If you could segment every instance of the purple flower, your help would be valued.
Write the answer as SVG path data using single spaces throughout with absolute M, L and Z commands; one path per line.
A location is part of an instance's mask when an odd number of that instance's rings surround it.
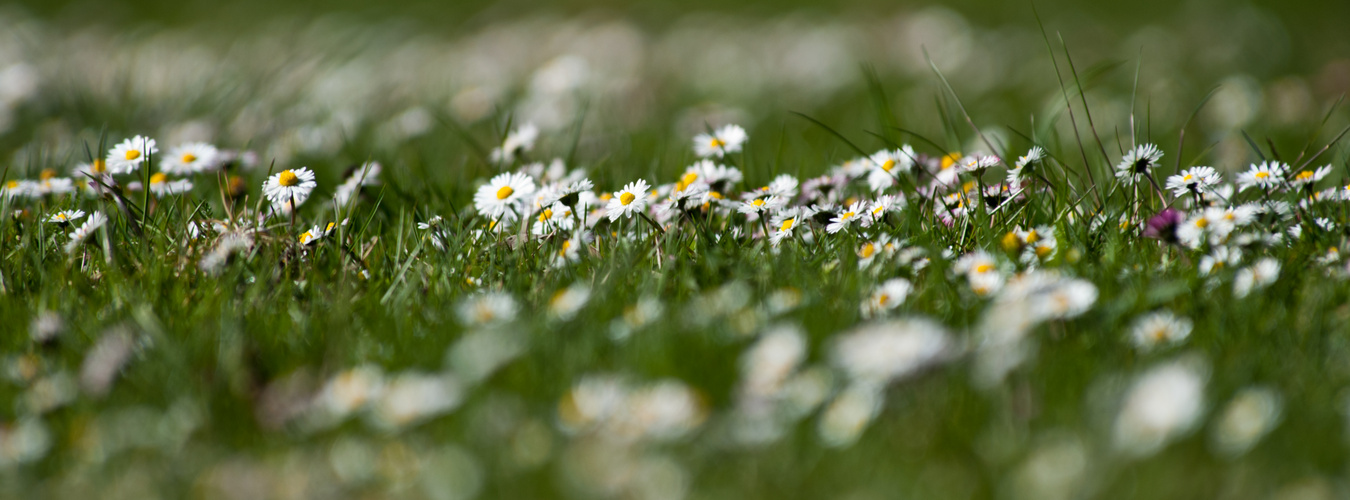
M 1174 243 L 1177 241 L 1176 234 L 1176 229 L 1185 217 L 1184 213 L 1174 208 L 1168 208 L 1148 219 L 1144 234 L 1145 237 L 1160 239 L 1169 243 Z

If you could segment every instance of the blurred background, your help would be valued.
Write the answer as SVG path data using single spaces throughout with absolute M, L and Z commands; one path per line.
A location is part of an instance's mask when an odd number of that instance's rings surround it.
M 864 0 L 745 2 L 682 1 L 432 2 L 145 1 L 23 1 L 0 8 L 0 144 L 18 165 L 74 162 L 82 145 L 105 129 L 115 138 L 145 132 L 170 143 L 199 139 L 254 149 L 263 160 L 320 162 L 335 155 L 391 154 L 423 137 L 443 143 L 449 129 L 466 128 L 489 142 L 509 123 L 533 123 L 560 143 L 572 142 L 573 128 L 582 123 L 581 158 L 643 163 L 709 125 L 741 122 L 766 149 L 823 139 L 790 112 L 808 113 L 866 144 L 866 131 L 895 134 L 887 125 L 913 130 L 958 150 L 942 112 L 954 111 L 923 56 L 925 48 L 982 128 L 999 139 L 1033 131 L 1032 115 L 1062 133 L 1069 130 L 1049 49 L 1056 51 L 1063 77 L 1073 81 L 1064 53 L 1066 44 L 1102 135 L 1125 134 L 1132 104 L 1146 134 L 1171 134 L 1212 89 L 1216 92 L 1194 124 L 1205 132 L 1186 155 L 1230 170 L 1244 165 L 1249 151 L 1238 130 L 1301 144 L 1350 83 L 1350 42 L 1339 23 L 1350 18 L 1350 3 L 1318 0 L 1084 2 L 1051 0 L 1033 3 L 979 0 L 890 2 Z M 832 159 L 815 155 L 785 169 L 822 168 Z M 1050 40 L 1043 38 L 1034 11 L 1039 13 Z M 894 121 L 879 120 L 887 107 Z

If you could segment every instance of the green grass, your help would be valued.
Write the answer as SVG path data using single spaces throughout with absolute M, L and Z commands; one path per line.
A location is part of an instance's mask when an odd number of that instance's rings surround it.
M 518 122 L 508 105 L 484 120 L 463 123 L 438 109 L 427 134 L 390 144 L 372 118 L 343 133 L 336 151 L 229 169 L 247 182 L 246 195 L 229 198 L 216 175 L 197 175 L 192 193 L 145 202 L 144 192 L 127 192 L 123 211 L 114 195 L 3 198 L 0 238 L 0 498 L 207 498 L 823 498 L 1262 498 L 1303 488 L 1343 497 L 1350 318 L 1347 262 L 1322 260 L 1331 247 L 1347 253 L 1345 200 L 1326 196 L 1283 217 L 1264 214 L 1226 240 L 1190 248 L 1139 235 L 1148 219 L 1170 205 L 1194 215 L 1190 197 L 1122 186 L 1112 173 L 1133 137 L 1160 145 L 1167 155 L 1152 171 L 1159 185 L 1179 169 L 1239 156 L 1248 162 L 1218 165 L 1230 184 L 1247 164 L 1276 158 L 1298 167 L 1335 166 L 1317 188 L 1345 192 L 1344 110 L 1329 102 L 1294 125 L 1252 123 L 1244 133 L 1189 120 L 1206 101 L 1204 84 L 1177 93 L 1193 97 L 1173 116 L 1153 116 L 1150 95 L 1134 96 L 1130 68 L 1076 53 L 1072 70 L 1054 33 L 1045 34 L 1064 77 L 1032 92 L 1006 86 L 970 99 L 961 81 L 867 72 L 861 83 L 808 109 L 754 103 L 747 150 L 722 159 L 745 174 L 727 197 L 765 185 L 782 172 L 806 180 L 856 156 L 905 143 L 931 159 L 974 145 L 1011 163 L 1035 143 L 1049 153 L 1025 198 L 944 221 L 937 196 L 916 191 L 928 178 L 910 174 L 887 192 L 907 195 L 905 207 L 870 226 L 828 235 L 822 222 L 798 225 L 814 238 L 790 238 L 776 248 L 754 233 L 764 227 L 731 209 L 695 210 L 656 232 L 640 219 L 599 222 L 575 263 L 553 264 L 566 238 L 477 233 L 489 223 L 472 205 L 477 186 L 526 162 L 494 165 L 483 154 Z M 194 115 L 227 127 L 210 102 L 100 102 L 97 95 L 45 95 L 22 108 L 4 144 L 27 161 L 8 165 L 4 180 L 36 178 L 44 167 L 65 172 L 124 138 Z M 878 412 L 853 443 L 832 448 L 819 431 L 829 406 L 856 381 L 831 353 L 858 328 L 904 318 L 928 318 L 943 326 L 953 344 L 943 359 L 882 386 Z M 606 193 L 640 177 L 658 186 L 676 181 L 695 158 L 686 132 L 655 118 L 626 126 L 611 110 L 543 135 L 528 159 L 568 158 Z M 1014 321 L 996 311 L 1007 300 L 1019 311 L 1054 302 L 976 293 L 955 267 L 962 256 L 983 249 L 1007 276 L 1057 277 L 1090 283 L 1097 293 L 1086 312 L 1035 321 L 1025 333 L 1032 356 L 990 385 L 978 375 L 989 333 Z M 745 354 L 766 334 L 799 327 L 807 349 L 794 374 L 820 374 L 825 392 L 798 415 L 781 410 L 782 436 L 753 446 L 740 440 Z M 1116 421 L 1133 380 L 1171 362 L 1199 362 L 1204 378 L 1200 417 L 1152 453 L 1132 457 L 1115 442 Z M 669 440 L 606 424 L 578 430 L 573 413 L 579 388 L 606 374 L 625 379 L 637 394 L 661 381 L 676 381 L 696 396 L 688 431 Z M 337 375 L 360 366 L 379 368 L 387 383 L 414 373 L 451 381 L 454 403 L 448 411 L 393 427 L 380 423 L 376 401 L 326 425 L 311 400 Z M 1230 399 L 1252 386 L 1270 388 L 1281 397 L 1282 419 L 1248 453 L 1227 456 L 1212 443 Z M 304 165 L 316 170 L 319 188 L 294 216 L 255 221 L 267 174 Z M 213 273 L 199 267 L 220 236 L 187 237 L 187 223 L 226 219 L 231 214 L 252 231 L 252 244 Z M 1140 316 L 1163 309 L 1194 323 L 1185 341 L 1149 350 L 1136 349 L 1128 334 Z M 63 249 L 72 228 L 44 222 L 57 210 L 107 213 L 110 223 L 71 253 Z M 128 356 L 103 395 L 86 381 L 92 358 L 121 334 L 130 342 Z M 1028 263 L 1003 244 L 1011 231 L 1049 227 L 1057 246 L 1047 258 Z M 385 169 L 345 208 L 328 203 L 346 168 L 372 159 Z M 914 288 L 898 307 L 868 319 L 859 309 L 880 283 L 904 277 Z M 458 312 L 487 293 L 511 296 L 519 311 L 502 321 L 477 324 Z M 1237 246 L 1241 236 L 1284 234 L 1278 243 L 1245 245 L 1239 262 L 1203 276 L 1199 262 L 1217 246 Z M 1233 292 L 1237 275 L 1265 256 L 1280 262 L 1279 278 L 1241 298 Z M 1237 192 L 1235 201 L 1301 201 L 1309 192 L 1287 183 Z M 676 88 L 654 100 L 659 116 L 674 115 L 700 102 L 691 90 Z M 476 381 L 465 361 L 490 359 L 477 342 L 518 348 Z M 573 285 L 589 289 L 589 299 L 571 318 L 553 313 L 554 298 Z M 1104 102 L 1136 104 L 1134 121 L 1106 122 L 1097 105 Z M 45 315 L 60 319 L 59 335 L 45 343 L 30 338 L 30 325 Z M 898 250 L 860 267 L 860 248 L 885 236 Z M 296 241 L 309 226 L 350 220 L 311 246 Z M 19 439 L 36 425 L 47 443 L 18 460 Z M 267 151 L 276 139 L 270 129 L 253 140 L 218 147 Z M 850 180 L 840 198 L 872 199 L 864 178 Z M 963 179 L 989 186 L 1003 181 L 1003 166 Z M 216 107 L 236 112 L 248 96 L 220 95 Z M 899 260 L 906 249 L 927 258 L 926 265 Z M 1242 153 L 1215 152 L 1218 143 L 1242 145 Z M 417 228 L 439 214 L 437 229 Z

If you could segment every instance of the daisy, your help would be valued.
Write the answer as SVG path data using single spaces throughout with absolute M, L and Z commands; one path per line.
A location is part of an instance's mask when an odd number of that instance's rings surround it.
M 37 182 L 29 180 L 9 180 L 0 192 L 7 198 L 17 197 L 30 198 L 35 198 L 40 196 L 40 189 Z
M 41 195 L 61 195 L 73 193 L 76 191 L 73 180 L 69 178 L 63 178 L 49 177 L 41 180 L 37 183 L 38 193 Z
M 275 206 L 285 206 L 292 209 L 301 204 L 305 201 L 317 185 L 314 173 L 306 167 L 284 170 L 269 177 L 263 185 L 263 194 Z
M 1181 197 L 1191 193 L 1198 194 L 1205 194 L 1213 187 L 1219 185 L 1222 181 L 1222 176 L 1214 168 L 1207 166 L 1195 166 L 1169 177 L 1166 181 L 1165 188 L 1172 191 L 1174 196 Z
M 111 149 L 107 155 L 106 162 L 108 173 L 114 175 L 121 175 L 135 172 L 146 159 L 158 152 L 155 140 L 138 135 L 133 138 L 125 140 Z
M 896 175 L 911 171 L 914 165 L 915 153 L 911 146 L 905 144 L 900 150 L 882 150 L 875 153 L 869 158 L 871 168 L 869 169 L 867 182 L 873 191 L 878 191 L 893 186 L 896 182 Z
M 72 253 L 89 238 L 93 235 L 93 233 L 107 223 L 108 219 L 102 212 L 94 211 L 83 224 L 69 235 L 70 239 L 65 246 L 66 253 Z
M 1274 283 L 1278 278 L 1281 266 L 1279 262 L 1273 258 L 1266 257 L 1259 260 L 1251 266 L 1239 270 L 1234 280 L 1234 297 L 1241 298 L 1246 296 L 1254 289 L 1260 289 Z
M 200 142 L 193 142 L 179 145 L 169 151 L 168 155 L 163 160 L 160 167 L 163 172 L 176 175 L 185 175 L 210 171 L 218 167 L 219 152 L 217 148 L 211 144 Z
M 48 218 L 48 222 L 60 224 L 62 225 L 69 224 L 86 216 L 85 212 L 78 210 L 65 210 L 53 214 Z
M 382 170 L 381 165 L 377 162 L 367 162 L 354 169 L 343 183 L 336 188 L 334 194 L 334 203 L 338 206 L 346 206 L 353 195 L 365 186 L 379 185 L 379 175 Z
M 640 179 L 626 185 L 622 190 L 615 192 L 606 207 L 606 215 L 610 221 L 631 217 L 635 213 L 642 214 L 647 207 L 649 186 L 645 180 Z
M 1015 167 L 1020 169 L 1039 162 L 1044 159 L 1045 152 L 1040 146 L 1033 146 L 1026 155 L 1020 156 L 1015 163 Z
M 869 216 L 863 220 L 864 227 L 869 227 L 874 222 L 884 219 L 887 213 L 899 210 L 905 201 L 903 195 L 885 195 L 878 198 L 870 204 Z
M 704 133 L 696 135 L 694 139 L 694 150 L 697 155 L 704 158 L 716 156 L 720 158 L 727 154 L 741 151 L 744 143 L 748 137 L 746 131 L 738 125 L 727 125 L 714 131 L 710 134 Z
M 193 186 L 192 181 L 185 179 L 169 180 L 167 176 L 164 172 L 158 172 L 151 176 L 150 183 L 150 189 L 152 193 L 161 198 L 165 196 L 179 194 L 190 191 Z
M 556 202 L 540 210 L 538 217 L 532 228 L 532 233 L 537 236 L 548 235 L 558 231 L 570 232 L 576 226 L 576 219 L 573 215 L 571 209 L 561 203 Z
M 680 181 L 686 185 L 698 182 L 706 184 L 711 192 L 726 193 L 734 186 L 743 180 L 743 174 L 739 169 L 716 163 L 710 160 L 702 160 L 688 167 Z
M 894 309 L 903 303 L 912 289 L 912 285 L 908 280 L 901 278 L 895 278 L 886 281 L 878 287 L 861 307 L 862 314 L 867 317 L 875 316 Z
M 979 174 L 989 168 L 999 164 L 1001 160 L 997 156 L 981 155 L 974 155 L 963 158 L 960 163 L 962 170 L 970 173 Z
M 1303 186 L 1310 186 L 1326 178 L 1332 171 L 1332 165 L 1328 165 L 1312 170 L 1304 170 L 1297 173 L 1290 180 L 1292 185 Z
M 524 215 L 526 201 L 533 193 L 535 189 L 535 183 L 524 173 L 501 173 L 493 178 L 486 184 L 480 187 L 475 194 L 474 201 L 475 207 L 479 213 L 493 220 L 500 220 L 511 221 Z
M 759 197 L 743 202 L 738 208 L 738 212 L 748 215 L 756 215 L 777 210 L 787 204 L 787 200 L 777 196 L 770 196 L 768 197 Z
M 1114 423 L 1114 440 L 1116 447 L 1130 455 L 1145 456 L 1155 453 L 1171 441 L 1189 432 L 1199 420 L 1204 410 L 1204 390 L 1206 382 L 1206 371 L 1197 363 L 1188 363 L 1184 361 L 1175 361 L 1153 368 L 1137 379 L 1127 393 Z
M 769 185 L 761 189 L 771 196 L 777 196 L 789 199 L 796 197 L 798 193 L 799 182 L 797 178 L 789 174 L 781 174 L 774 179 Z
M 1257 186 L 1266 189 L 1272 186 L 1276 186 L 1284 181 L 1284 177 L 1289 168 L 1288 165 L 1277 161 L 1264 162 L 1259 165 L 1254 164 L 1250 166 L 1248 171 L 1239 174 L 1237 181 L 1239 188 L 1239 192 L 1243 191 L 1250 187 Z
M 539 134 L 539 130 L 532 122 L 518 128 L 506 136 L 501 145 L 490 152 L 490 160 L 499 163 L 511 163 L 519 153 L 531 151 Z
M 1004 284 L 1004 277 L 998 268 L 997 263 L 990 254 L 982 250 L 978 250 L 960 257 L 952 268 L 957 275 L 965 275 L 969 285 L 976 294 L 984 296 L 994 293 L 1001 289 Z
M 310 229 L 301 234 L 297 239 L 301 245 L 311 245 L 316 243 L 332 232 L 336 225 L 334 222 L 329 222 L 325 228 L 315 225 Z
M 866 202 L 859 201 L 854 203 L 833 218 L 827 226 L 826 229 L 829 234 L 834 234 L 846 228 L 863 217 L 867 213 Z
M 1198 265 L 1198 269 L 1201 275 L 1208 275 L 1216 270 L 1239 264 L 1242 255 L 1240 250 L 1236 248 L 1225 246 L 1217 246 L 1212 249 L 1210 253 L 1201 258 Z
M 1125 155 L 1116 167 L 1116 177 L 1122 182 L 1129 185 L 1142 181 L 1163 156 L 1163 152 L 1154 144 L 1144 144 L 1136 147 Z
M 771 227 L 776 229 L 770 234 L 770 243 L 775 247 L 779 245 L 784 238 L 790 238 L 803 216 L 800 209 L 794 208 L 786 210 L 780 212 L 770 220 Z
M 1176 344 L 1185 340 L 1191 332 L 1192 324 L 1188 318 L 1178 317 L 1167 311 L 1159 311 L 1142 316 L 1135 321 L 1131 331 L 1131 337 L 1136 347 L 1142 350 L 1148 350 L 1164 344 Z

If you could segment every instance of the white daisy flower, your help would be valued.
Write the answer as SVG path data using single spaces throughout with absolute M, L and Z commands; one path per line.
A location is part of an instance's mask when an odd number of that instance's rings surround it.
M 912 285 L 908 280 L 901 278 L 893 278 L 882 283 L 861 306 L 861 313 L 866 317 L 872 317 L 894 309 L 904 302 L 912 289 Z
M 1114 425 L 1115 446 L 1125 453 L 1136 456 L 1152 455 L 1174 439 L 1187 433 L 1195 426 L 1204 410 L 1203 400 L 1206 377 L 1205 371 L 1194 363 L 1176 361 L 1156 367 L 1138 378 L 1127 394 Z
M 533 123 L 527 123 L 508 134 L 501 145 L 490 152 L 490 160 L 497 163 L 511 163 L 519 153 L 531 151 L 539 134 L 539 129 Z
M 1214 168 L 1207 166 L 1194 166 L 1167 178 L 1165 188 L 1172 191 L 1174 196 L 1181 197 L 1191 193 L 1203 195 L 1222 182 L 1222 176 Z
M 1272 284 L 1278 279 L 1281 266 L 1278 261 L 1270 257 L 1264 257 L 1252 265 L 1239 270 L 1234 280 L 1234 297 L 1242 298 L 1250 294 L 1251 290 L 1263 288 Z
M 727 154 L 741 151 L 744 143 L 748 137 L 746 131 L 738 125 L 726 125 L 716 130 L 711 134 L 704 133 L 696 135 L 694 139 L 694 150 L 697 155 L 705 158 L 714 156 L 720 158 Z
M 172 149 L 159 165 L 162 172 L 175 175 L 186 175 L 210 171 L 219 166 L 218 161 L 220 157 L 218 149 L 211 144 L 200 142 L 193 142 L 179 145 Z
M 887 213 L 899 210 L 903 205 L 905 201 L 903 195 L 884 195 L 879 197 L 871 203 L 868 212 L 868 217 L 864 218 L 863 223 L 864 227 L 869 227 L 873 223 L 884 219 Z
M 1303 170 L 1294 175 L 1290 180 L 1291 184 L 1299 186 L 1308 186 L 1317 183 L 1324 179 L 1332 172 L 1333 168 L 1330 164 L 1317 168 L 1313 170 Z
M 354 195 L 364 186 L 379 185 L 379 176 L 383 167 L 377 162 L 367 162 L 355 169 L 342 184 L 337 187 L 334 192 L 334 205 L 341 207 L 345 207 Z
M 1135 321 L 1131 330 L 1131 338 L 1137 348 L 1147 350 L 1163 345 L 1177 344 L 1185 340 L 1189 335 L 1192 329 L 1192 323 L 1188 318 L 1178 317 L 1168 311 L 1158 311 L 1140 317 Z
M 799 183 L 797 178 L 789 174 L 780 174 L 770 184 L 763 189 L 771 196 L 777 196 L 787 199 L 791 199 L 797 196 Z
M 1116 177 L 1122 182 L 1129 185 L 1142 181 L 1163 156 L 1163 152 L 1154 144 L 1144 144 L 1136 147 L 1126 154 L 1116 168 Z
M 333 231 L 336 227 L 336 222 L 330 222 L 323 228 L 317 225 L 312 226 L 310 229 L 298 236 L 297 241 L 302 245 L 311 245 L 315 244 Z
M 829 234 L 835 234 L 842 230 L 847 228 L 854 223 L 862 219 L 867 213 L 866 202 L 859 201 L 854 203 L 832 218 L 826 229 Z
M 108 173 L 114 175 L 122 175 L 135 172 L 146 159 L 158 152 L 155 140 L 140 135 L 125 140 L 112 148 L 107 155 L 106 162 Z
M 573 215 L 571 209 L 561 203 L 556 202 L 541 209 L 535 223 L 532 228 L 532 234 L 540 236 L 553 234 L 558 231 L 569 232 L 576 226 L 576 219 Z
M 1016 168 L 1020 169 L 1040 161 L 1044 158 L 1045 152 L 1040 146 L 1033 146 L 1026 155 L 1019 157 L 1015 164 Z
M 964 158 L 960 161 L 961 169 L 966 172 L 978 174 L 991 167 L 998 165 L 1001 161 L 997 156 L 985 155 L 972 155 Z
M 869 158 L 868 183 L 872 191 L 879 191 L 892 186 L 896 183 L 896 176 L 911 171 L 915 162 L 916 154 L 910 145 L 904 145 L 900 150 L 882 150 L 875 153 Z
M 649 186 L 645 180 L 640 179 L 626 185 L 622 190 L 615 192 L 606 207 L 606 215 L 610 221 L 615 221 L 621 218 L 628 218 L 637 213 L 643 213 L 647 207 Z
M 100 228 L 108 222 L 107 217 L 101 212 L 95 210 L 83 224 L 69 235 L 70 239 L 65 246 L 66 253 L 72 253 L 89 238 Z
M 758 197 L 741 203 L 738 207 L 739 212 L 747 215 L 758 214 L 775 211 L 781 208 L 787 204 L 787 200 L 777 196 L 771 196 L 767 197 Z
M 69 224 L 86 216 L 85 212 L 78 210 L 64 210 L 51 215 L 48 219 L 48 222 L 60 224 Z
M 1238 175 L 1237 182 L 1240 192 L 1254 186 L 1258 186 L 1264 189 L 1282 184 L 1289 167 L 1288 165 L 1277 161 L 1267 161 L 1258 165 L 1254 164 L 1250 166 L 1249 170 Z
M 535 184 L 529 176 L 521 173 L 503 173 L 494 177 L 486 184 L 480 187 L 475 194 L 474 199 L 475 208 L 480 214 L 493 220 L 513 221 L 525 215 L 526 203 L 535 190 Z
M 772 233 L 769 237 L 771 245 L 776 246 L 780 245 L 783 239 L 791 237 L 800 221 L 804 217 L 799 209 L 794 208 L 779 212 L 770 220 L 770 224 Z
M 1239 263 L 1242 255 L 1240 250 L 1234 247 L 1224 246 L 1217 246 L 1212 249 L 1210 253 L 1202 257 L 1199 262 L 1198 267 L 1199 272 L 1202 276 L 1210 274 L 1218 269 L 1230 267 Z
M 164 172 L 158 172 L 151 176 L 150 181 L 150 189 L 152 193 L 161 198 L 165 196 L 181 194 L 190 191 L 193 186 L 192 182 L 187 179 L 182 179 L 170 180 Z
M 36 181 L 26 180 L 11 180 L 7 182 L 2 190 L 4 197 L 9 198 L 19 197 L 20 198 L 33 198 L 40 197 L 40 189 Z
M 304 203 L 313 190 L 317 186 L 314 173 L 306 167 L 284 170 L 273 175 L 266 180 L 263 186 L 263 195 L 276 207 L 285 207 L 292 209 Z
M 73 179 L 67 178 L 63 178 L 51 177 L 40 180 L 37 184 L 39 194 L 44 195 L 62 195 L 74 193 L 76 190 Z
M 1000 290 L 1005 282 L 1005 278 L 993 256 L 983 250 L 977 250 L 963 256 L 954 263 L 953 270 L 956 274 L 966 276 L 970 288 L 978 295 L 987 296 Z

